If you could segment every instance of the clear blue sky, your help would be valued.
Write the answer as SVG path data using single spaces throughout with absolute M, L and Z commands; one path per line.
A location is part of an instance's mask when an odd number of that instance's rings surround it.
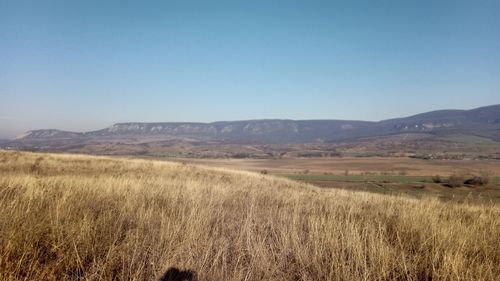
M 139 1 L 75 0 L 46 1 L 0 0 L 0 137 L 9 137 L 29 129 L 46 128 L 89 130 L 105 127 L 115 122 L 134 121 L 203 121 L 272 118 L 303 119 L 352 119 L 375 120 L 408 115 L 443 108 L 467 108 L 500 103 L 500 0 L 419 0 L 271 1 L 215 1 Z

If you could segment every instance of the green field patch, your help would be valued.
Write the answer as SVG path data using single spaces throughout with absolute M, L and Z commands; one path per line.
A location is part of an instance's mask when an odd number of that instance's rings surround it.
M 484 137 L 477 136 L 471 135 L 465 135 L 459 134 L 457 135 L 452 135 L 439 138 L 439 139 L 447 141 L 457 142 L 469 144 L 499 144 L 499 142 L 497 142 L 491 139 Z

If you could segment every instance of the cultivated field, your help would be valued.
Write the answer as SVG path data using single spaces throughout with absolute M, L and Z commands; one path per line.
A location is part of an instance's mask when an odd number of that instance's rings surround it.
M 498 280 L 500 275 L 500 205 L 444 202 L 431 198 L 418 199 L 332 189 L 323 189 L 281 178 L 249 172 L 199 167 L 188 164 L 155 161 L 114 159 L 85 156 L 6 152 L 0 152 L 0 280 L 174 280 L 172 266 L 181 270 L 185 280 L 487 280 Z
M 386 194 L 402 194 L 414 197 L 430 196 L 444 200 L 484 202 L 495 202 L 500 203 L 500 161 L 496 160 L 427 160 L 404 157 L 337 157 L 335 158 L 297 158 L 261 159 L 173 159 L 179 162 L 243 170 L 275 175 L 327 188 L 334 188 L 358 191 L 365 191 Z M 461 175 L 467 178 L 476 175 L 487 175 L 489 183 L 483 186 L 465 186 L 451 188 L 444 183 L 433 183 L 433 177 L 437 175 L 444 181 L 453 174 Z

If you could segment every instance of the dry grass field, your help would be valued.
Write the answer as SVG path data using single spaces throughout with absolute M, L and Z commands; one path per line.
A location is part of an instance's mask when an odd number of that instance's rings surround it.
M 432 198 L 418 199 L 332 189 L 323 189 L 285 179 L 249 172 L 199 167 L 187 164 L 142 160 L 129 160 L 87 156 L 5 152 L 0 152 L 0 280 L 181 280 L 164 273 L 171 267 L 190 271 L 184 274 L 187 280 L 442 280 L 500 280 L 500 205 L 444 202 Z
M 496 160 L 427 160 L 404 157 L 334 157 L 332 158 L 292 158 L 270 159 L 202 159 L 189 158 L 181 159 L 172 158 L 174 161 L 219 167 L 259 172 L 265 169 L 274 174 L 284 174 L 303 173 L 304 170 L 308 170 L 312 173 L 320 174 L 327 173 L 342 175 L 347 171 L 353 175 L 367 174 L 376 175 L 383 175 L 387 174 L 413 176 L 432 176 L 438 174 L 442 176 L 448 176 L 453 173 L 475 173 L 483 171 L 488 171 L 495 175 L 500 176 L 500 161 Z

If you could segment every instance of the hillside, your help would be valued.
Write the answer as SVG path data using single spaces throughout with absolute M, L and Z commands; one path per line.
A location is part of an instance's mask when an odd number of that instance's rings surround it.
M 432 199 L 417 199 L 318 188 L 268 176 L 165 162 L 138 160 L 122 160 L 100 157 L 12 152 L 0 151 L 0 280 L 175 280 L 164 274 L 168 269 L 174 267 L 184 270 L 186 280 L 228 280 L 495 280 L 500 274 L 500 226 L 498 205 L 483 205 L 448 203 Z
M 469 110 L 443 110 L 430 112 L 404 118 L 394 119 L 381 121 L 377 126 L 379 133 L 385 133 L 392 134 L 399 131 L 424 132 L 441 135 L 446 134 L 461 134 L 481 136 L 496 140 L 500 140 L 500 105 L 493 105 Z

